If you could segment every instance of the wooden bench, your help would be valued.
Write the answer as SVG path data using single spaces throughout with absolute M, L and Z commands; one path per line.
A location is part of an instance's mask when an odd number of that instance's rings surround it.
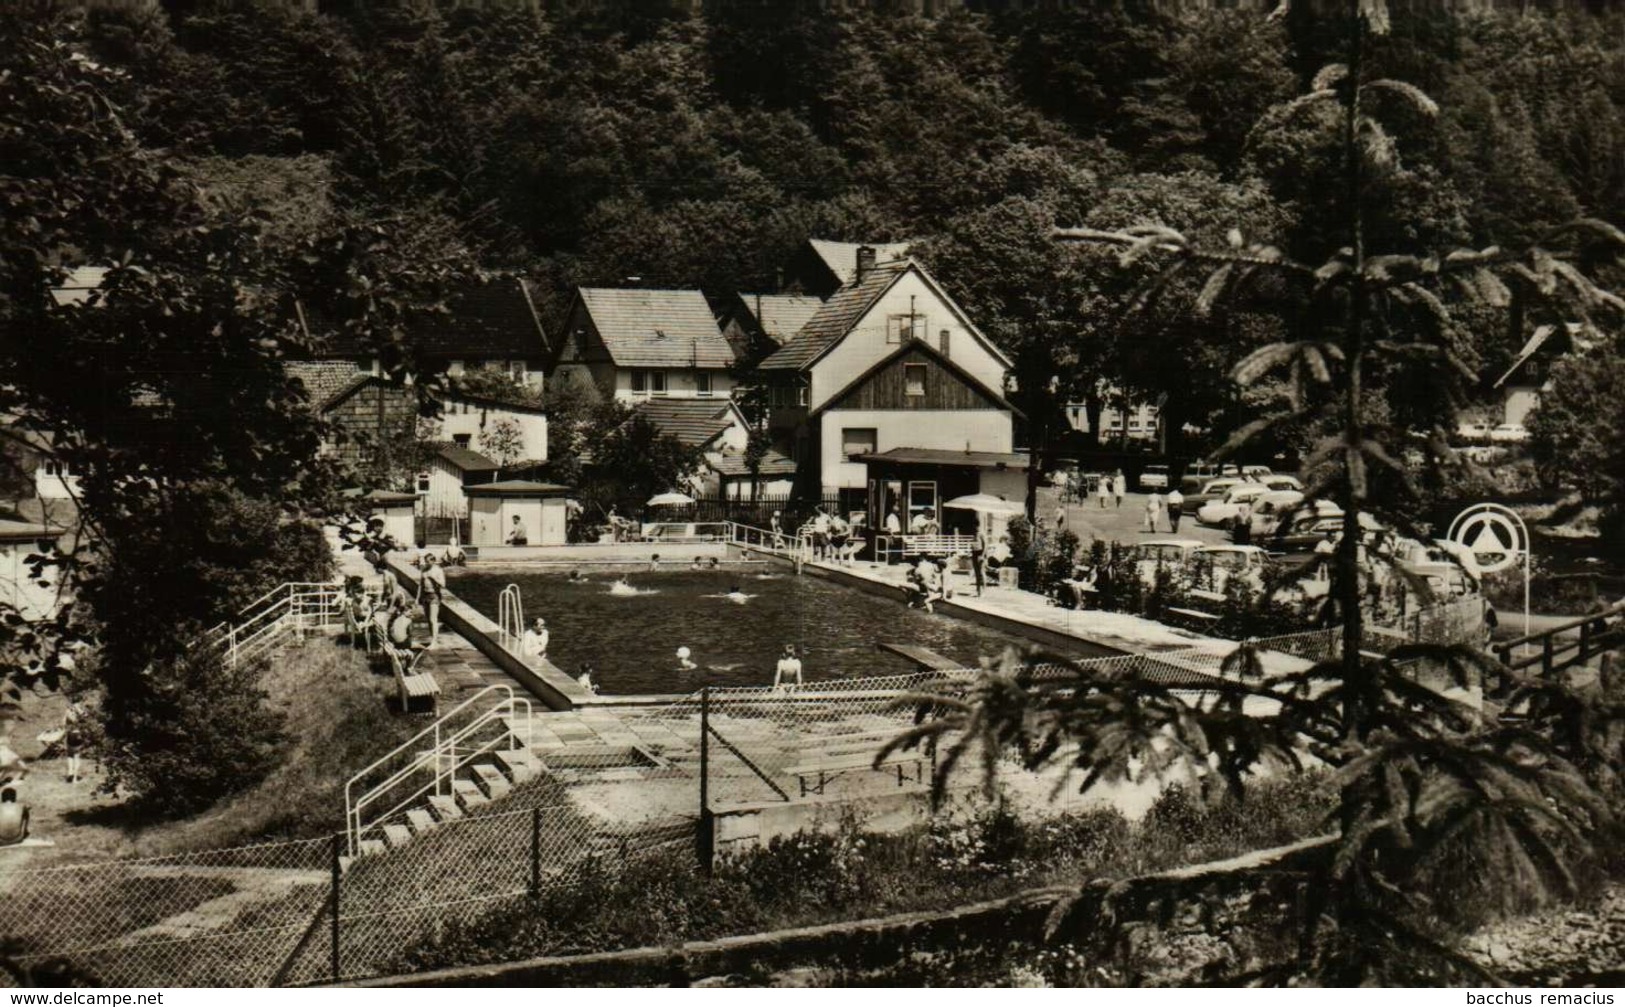
M 1212 613 L 1194 609 L 1170 607 L 1166 611 L 1171 614 L 1178 615 L 1202 621 L 1214 622 L 1220 620 L 1221 616 Z
M 386 639 L 382 644 L 383 651 L 389 659 L 397 685 L 402 712 L 410 712 L 414 700 L 427 700 L 431 714 L 437 711 L 440 688 L 432 673 L 417 671 L 418 665 L 427 651 L 414 652 L 397 647 Z
M 961 552 L 968 553 L 975 540 L 972 536 L 946 534 L 927 535 L 923 534 L 908 534 L 901 537 L 902 547 L 901 552 L 904 557 L 917 556 L 946 556 Z
M 812 750 L 801 754 L 802 761 L 789 767 L 786 772 L 797 777 L 801 797 L 810 793 L 823 794 L 827 783 L 832 779 L 851 770 L 873 769 L 886 772 L 895 771 L 899 787 L 908 782 L 907 767 L 913 766 L 913 782 L 923 782 L 923 766 L 928 761 L 935 767 L 935 758 L 916 749 L 892 751 L 877 765 L 874 754 L 901 732 L 885 731 L 831 736 Z

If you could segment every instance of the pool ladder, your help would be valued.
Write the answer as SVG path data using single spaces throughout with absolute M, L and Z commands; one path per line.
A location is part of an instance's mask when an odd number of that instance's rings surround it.
M 510 649 L 518 649 L 523 635 L 524 625 L 520 588 L 515 584 L 508 584 L 499 595 L 498 622 L 503 644 Z

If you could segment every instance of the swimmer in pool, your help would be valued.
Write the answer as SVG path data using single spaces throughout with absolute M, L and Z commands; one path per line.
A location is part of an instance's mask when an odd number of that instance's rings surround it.
M 649 561 L 649 571 L 653 572 L 659 568 L 660 560 L 659 554 L 652 554 Z
M 633 596 L 652 592 L 637 588 L 630 584 L 624 575 L 610 586 L 609 593 L 618 596 Z
M 679 664 L 680 670 L 687 671 L 693 670 L 698 667 L 691 657 L 691 650 L 686 646 L 682 646 L 677 649 L 676 654 Z
M 571 582 L 582 582 L 587 579 L 579 569 L 575 569 L 570 572 L 567 579 Z
M 694 570 L 698 570 L 702 569 L 702 558 L 697 555 L 692 558 L 691 569 Z
M 737 604 L 745 604 L 752 596 L 745 594 L 738 585 L 733 585 L 725 596 L 730 601 Z

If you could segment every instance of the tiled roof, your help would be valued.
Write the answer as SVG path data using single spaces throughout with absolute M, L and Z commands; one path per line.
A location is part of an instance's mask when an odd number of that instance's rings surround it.
M 449 293 L 444 312 L 414 315 L 408 322 L 406 338 L 425 356 L 438 359 L 531 359 L 545 357 L 547 346 L 544 332 L 530 295 L 522 279 L 508 276 L 472 281 Z M 319 320 L 307 306 L 302 309 L 313 336 L 326 339 L 323 356 L 352 357 L 370 355 L 372 348 Z
M 724 338 L 703 295 L 697 290 L 665 290 L 581 288 L 578 296 L 615 364 L 622 367 L 725 368 L 735 363 L 734 350 Z
M 508 480 L 466 487 L 464 491 L 467 496 L 561 496 L 574 492 L 571 487 L 555 484 L 521 480 Z
M 822 239 L 809 239 L 808 243 L 818 257 L 839 280 L 842 286 L 851 284 L 855 276 L 857 251 L 866 243 L 833 241 Z M 907 258 L 909 247 L 907 243 L 867 243 L 876 251 L 876 265 Z
M 490 472 L 499 471 L 501 467 L 497 462 L 478 452 L 455 443 L 441 442 L 434 445 L 437 455 L 452 465 L 465 472 Z
M 844 337 L 884 293 L 906 270 L 906 264 L 878 267 L 868 273 L 861 282 L 844 286 L 825 302 L 792 340 L 766 358 L 759 366 L 763 369 L 782 369 L 799 370 L 812 362 L 829 347 Z
M 801 295 L 773 294 L 754 294 L 742 292 L 738 295 L 764 332 L 778 344 L 783 345 L 796 335 L 824 303 L 816 297 Z
M 646 417 L 664 432 L 675 436 L 689 447 L 700 447 L 708 444 L 735 422 L 731 400 L 724 399 L 677 398 L 648 399 L 633 410 Z
M 312 408 L 319 412 L 357 383 L 368 378 L 368 373 L 358 370 L 353 362 L 346 360 L 327 360 L 323 361 L 286 361 L 284 367 L 287 375 L 302 382 Z
M 769 450 L 764 456 L 760 465 L 760 476 L 793 476 L 797 470 L 796 462 L 777 452 Z M 710 467 L 719 474 L 732 477 L 741 476 L 746 478 L 750 475 L 749 468 L 743 455 L 726 455 L 708 463 Z

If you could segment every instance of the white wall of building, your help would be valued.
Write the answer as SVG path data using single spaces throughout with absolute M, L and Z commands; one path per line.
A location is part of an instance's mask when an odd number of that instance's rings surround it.
M 707 398 L 726 399 L 731 397 L 735 381 L 727 371 L 711 369 L 702 370 L 690 369 L 651 368 L 647 369 L 616 368 L 614 376 L 614 398 L 625 402 L 633 403 L 654 398 Z M 649 390 L 650 385 L 646 382 L 644 392 L 633 389 L 633 370 L 662 373 L 665 378 L 665 391 L 659 394 Z M 699 388 L 700 374 L 708 375 L 711 381 L 709 394 L 702 395 Z
M 867 488 L 867 465 L 847 460 L 843 452 L 842 430 L 848 428 L 872 428 L 876 430 L 876 454 L 900 447 L 964 451 L 995 452 L 1007 453 L 1013 451 L 1013 421 L 1010 413 L 999 410 L 836 410 L 824 413 L 819 419 L 822 484 L 826 488 Z
M 25 559 L 30 555 L 39 553 L 41 543 L 36 540 L 0 540 L 0 602 L 15 607 L 25 620 L 38 620 L 50 618 L 56 613 L 59 604 L 57 570 L 47 567 L 43 572 L 49 586 L 42 585 L 30 577 L 31 569 Z
M 1521 425 L 1525 424 L 1530 413 L 1540 404 L 1540 387 L 1530 386 L 1506 386 L 1503 390 L 1503 423 Z
M 466 435 L 470 438 L 468 446 L 474 450 L 490 455 L 484 440 L 486 434 L 499 419 L 512 421 L 519 430 L 522 446 L 520 458 L 515 460 L 542 461 L 547 459 L 547 421 L 544 415 L 528 412 L 506 410 L 496 407 L 447 399 L 442 412 L 437 440 L 455 441 L 459 435 Z
M 948 330 L 948 357 L 994 391 L 1003 394 L 1006 365 L 982 345 L 950 309 L 915 272 L 907 273 L 873 306 L 845 338 L 812 368 L 809 406 L 815 409 L 897 348 L 898 342 L 887 342 L 891 319 L 911 313 L 922 319 L 918 323 L 931 347 L 942 350 L 941 331 Z

